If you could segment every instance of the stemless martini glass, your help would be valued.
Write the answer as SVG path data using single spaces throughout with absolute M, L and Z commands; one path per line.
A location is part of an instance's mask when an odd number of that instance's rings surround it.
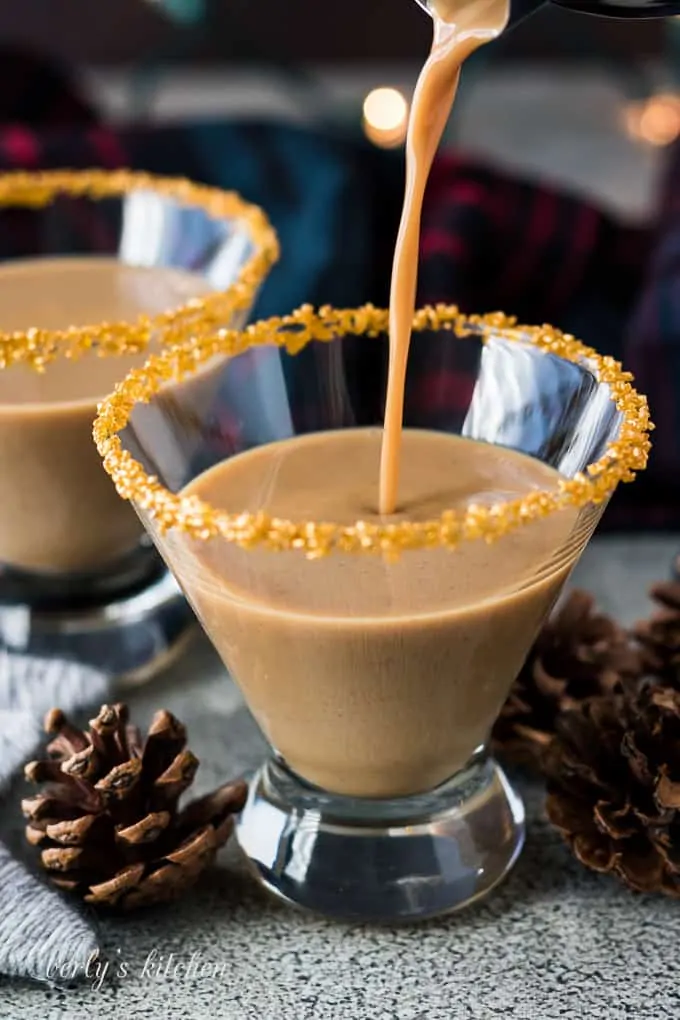
M 376 510 L 387 313 L 369 308 L 342 312 L 308 309 L 237 332 L 225 330 L 152 358 L 103 402 L 95 427 L 96 443 L 121 496 L 131 499 L 245 697 L 274 750 L 254 779 L 237 831 L 239 843 L 263 883 L 286 901 L 334 917 L 377 921 L 417 919 L 457 909 L 488 892 L 510 869 L 524 842 L 522 802 L 487 749 L 489 732 L 532 641 L 591 535 L 613 490 L 647 464 L 648 408 L 618 365 L 553 329 L 522 327 L 504 316 L 465 317 L 452 308 L 424 309 L 416 314 L 406 403 L 400 504 L 396 516 L 380 518 Z M 166 380 L 187 379 L 226 354 L 213 404 L 200 404 L 189 389 L 163 390 Z M 460 480 L 471 473 L 491 480 L 472 494 Z
M 262 211 L 232 194 L 180 180 L 123 171 L 91 171 L 0 174 L 0 469 L 4 493 L 0 510 L 0 629 L 3 646 L 36 654 L 79 659 L 133 681 L 149 675 L 182 645 L 194 617 L 131 508 L 121 502 L 102 468 L 90 434 L 98 402 L 119 378 L 164 343 L 178 343 L 225 326 L 241 326 L 277 253 L 276 239 Z M 206 393 L 212 377 L 209 369 L 191 384 Z

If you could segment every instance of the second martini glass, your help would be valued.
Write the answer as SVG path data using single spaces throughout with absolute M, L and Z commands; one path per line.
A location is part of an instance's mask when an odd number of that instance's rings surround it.
M 0 398 L 0 468 L 4 495 L 0 511 L 0 641 L 8 648 L 37 655 L 75 658 L 130 681 L 144 679 L 180 649 L 193 624 L 192 614 L 133 513 L 117 497 L 93 446 L 91 432 L 98 402 L 132 366 L 143 364 L 149 351 L 244 322 L 278 252 L 276 238 L 263 212 L 235 195 L 182 180 L 125 171 L 60 171 L 0 174 Z M 191 385 L 209 385 L 209 372 Z
M 237 332 L 227 330 L 152 358 L 103 403 L 95 428 L 96 442 L 120 494 L 132 501 L 244 695 L 274 750 L 253 781 L 237 838 L 261 880 L 283 899 L 330 916 L 363 920 L 412 920 L 456 909 L 487 893 L 510 869 L 524 842 L 522 802 L 487 749 L 489 732 L 533 639 L 585 546 L 613 490 L 647 463 L 648 408 L 618 365 L 551 328 L 520 327 L 504 316 L 464 317 L 453 309 L 422 309 L 413 323 L 412 376 L 406 396 L 400 512 L 384 520 L 377 513 L 381 369 L 385 362 L 387 313 L 370 307 L 346 312 L 305 310 Z M 219 355 L 226 356 L 216 399 L 206 406 L 187 389 L 163 390 L 167 379 L 187 379 Z M 427 385 L 417 366 L 428 363 Z

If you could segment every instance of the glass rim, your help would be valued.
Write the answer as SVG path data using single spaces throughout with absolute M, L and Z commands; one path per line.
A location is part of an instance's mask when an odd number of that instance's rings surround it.
M 201 209 L 212 221 L 236 220 L 245 223 L 255 250 L 227 290 L 215 290 L 154 315 L 140 315 L 134 319 L 73 326 L 59 330 L 31 328 L 8 332 L 0 330 L 0 369 L 21 361 L 41 371 L 47 362 L 64 353 L 70 357 L 84 353 L 96 344 L 98 353 L 104 356 L 144 351 L 154 332 L 162 331 L 164 343 L 181 343 L 199 333 L 214 330 L 237 311 L 250 308 L 256 291 L 279 256 L 278 238 L 263 210 L 241 198 L 237 193 L 194 183 L 187 179 L 161 176 L 138 171 L 90 169 L 86 170 L 16 171 L 0 173 L 0 208 L 42 209 L 63 195 L 97 201 L 124 196 L 137 191 L 152 191 L 183 206 Z
M 632 387 L 632 374 L 624 371 L 620 363 L 551 326 L 525 326 L 501 312 L 466 316 L 455 306 L 426 306 L 415 313 L 413 331 L 446 330 L 459 337 L 476 334 L 484 344 L 492 337 L 530 343 L 541 350 L 587 368 L 599 382 L 609 385 L 610 398 L 622 416 L 619 438 L 609 442 L 600 458 L 572 478 L 560 477 L 556 490 L 533 490 L 523 496 L 486 506 L 472 503 L 463 509 L 446 509 L 439 517 L 420 522 L 376 523 L 358 520 L 349 526 L 330 521 L 286 520 L 258 512 L 228 513 L 197 497 L 173 493 L 147 472 L 122 445 L 120 434 L 129 423 L 135 404 L 148 403 L 168 381 L 180 382 L 217 355 L 236 356 L 258 346 L 275 345 L 294 355 L 312 341 L 330 342 L 346 335 L 378 336 L 387 333 L 389 312 L 370 306 L 341 310 L 304 306 L 289 315 L 262 320 L 241 331 L 225 329 L 151 356 L 142 368 L 130 371 L 111 394 L 100 403 L 93 430 L 96 446 L 120 496 L 137 504 L 150 517 L 161 533 L 176 529 L 199 541 L 220 537 L 245 549 L 299 550 L 312 559 L 334 552 L 379 553 L 389 558 L 409 549 L 444 547 L 453 549 L 463 541 L 481 538 L 491 542 L 529 522 L 570 506 L 578 509 L 607 500 L 620 482 L 630 482 L 647 464 L 652 426 L 646 398 Z

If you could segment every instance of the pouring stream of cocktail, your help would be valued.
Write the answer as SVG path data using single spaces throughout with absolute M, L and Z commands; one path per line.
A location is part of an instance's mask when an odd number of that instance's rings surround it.
M 392 288 L 389 394 L 385 429 L 338 422 L 333 394 L 345 337 L 384 335 L 387 315 L 379 309 L 300 311 L 285 319 L 256 323 L 237 336 L 226 330 L 200 344 L 188 342 L 169 359 L 151 358 L 141 403 L 138 377 L 130 376 L 102 406 L 94 431 L 99 450 L 122 495 L 131 498 L 274 750 L 254 779 L 236 831 L 239 844 L 264 884 L 286 901 L 335 917 L 363 921 L 405 921 L 455 910 L 489 892 L 512 867 L 524 841 L 524 808 L 487 746 L 489 732 L 534 638 L 599 520 L 610 493 L 646 464 L 648 407 L 619 369 L 549 325 L 517 331 L 503 315 L 475 318 L 475 337 L 459 338 L 468 325 L 451 307 L 417 319 L 453 357 L 469 340 L 477 349 L 474 384 L 478 415 L 457 407 L 434 429 L 428 406 L 403 390 L 415 299 L 420 213 L 430 167 L 456 90 L 461 62 L 481 44 L 498 36 L 511 19 L 512 0 L 437 0 L 433 46 L 418 83 L 408 137 L 408 180 Z M 296 432 L 257 444 L 240 425 L 230 430 L 229 443 L 214 448 L 214 409 L 180 386 L 168 395 L 163 381 L 210 363 L 218 350 L 229 356 L 225 371 L 239 373 L 239 357 L 269 352 L 281 374 Z M 270 418 L 271 399 L 252 371 L 240 372 L 238 401 L 224 388 L 219 406 L 236 423 L 242 398 L 264 419 Z M 502 421 L 540 417 L 544 440 L 537 449 L 535 428 L 521 430 L 510 450 Z M 368 379 L 358 371 L 345 378 L 350 408 L 365 389 Z M 543 364 L 549 358 L 552 400 L 546 407 Z M 207 449 L 208 464 L 196 464 L 196 447 Z M 493 416 L 480 402 L 484 393 L 493 396 Z M 574 454 L 586 420 L 590 437 Z M 309 345 L 314 356 L 287 364 Z M 129 459 L 143 447 L 146 464 Z
M 382 515 L 394 514 L 398 504 L 400 456 L 405 384 L 412 322 L 416 301 L 418 254 L 421 213 L 428 176 L 456 94 L 462 63 L 480 46 L 496 38 L 508 27 L 543 6 L 539 0 L 416 0 L 434 19 L 434 36 L 432 49 L 416 84 L 406 143 L 406 186 L 404 203 L 394 257 L 390 298 L 390 353 L 380 472 L 379 509 Z M 591 3 L 569 0 L 563 6 L 611 16 L 653 16 L 680 12 L 680 3 L 662 4 L 644 1 L 631 5 L 612 0 L 595 0 Z
M 393 514 L 397 507 L 405 383 L 412 324 L 415 309 L 420 225 L 423 200 L 430 170 L 456 94 L 462 62 L 479 46 L 498 37 L 508 22 L 510 0 L 436 0 L 432 5 L 434 35 L 432 50 L 421 72 L 416 86 L 406 142 L 406 188 L 402 216 L 395 250 L 390 297 L 390 346 L 388 379 L 380 473 L 379 508 L 381 514 Z

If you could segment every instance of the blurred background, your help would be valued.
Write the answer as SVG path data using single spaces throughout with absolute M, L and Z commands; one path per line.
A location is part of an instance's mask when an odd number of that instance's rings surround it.
M 257 0 L 119 0 L 105 5 L 83 0 L 23 0 L 0 5 L 0 168 L 123 166 L 191 178 L 239 192 L 265 209 L 281 237 L 282 257 L 259 298 L 255 315 L 281 314 L 304 302 L 344 305 L 387 301 L 391 260 L 403 193 L 403 145 L 413 86 L 429 47 L 432 22 L 412 0 Z M 418 300 L 456 302 L 465 311 L 505 310 L 527 321 L 552 322 L 626 363 L 649 399 L 658 428 L 652 466 L 627 502 L 620 498 L 606 520 L 624 527 L 677 527 L 680 499 L 680 137 L 680 18 L 626 22 L 579 15 L 548 5 L 473 57 L 464 68 L 460 96 L 432 174 L 424 211 Z
M 71 67 L 104 116 L 119 123 L 224 116 L 285 118 L 360 128 L 362 102 L 372 89 L 382 86 L 397 88 L 407 100 L 430 37 L 429 21 L 411 0 L 348 0 L 335 4 L 304 0 L 116 0 L 116 4 L 96 5 L 87 0 L 25 0 L 1 5 L 0 41 L 51 57 Z M 651 209 L 660 152 L 680 131 L 680 106 L 674 96 L 680 68 L 680 20 L 623 23 L 590 18 L 547 6 L 486 52 L 475 57 L 465 76 L 461 105 L 450 131 L 462 147 L 531 173 L 539 173 L 585 192 L 632 219 L 644 219 Z M 385 99 L 372 110 L 379 126 L 388 126 L 382 141 L 392 141 L 389 128 L 396 120 L 399 139 L 400 104 Z

